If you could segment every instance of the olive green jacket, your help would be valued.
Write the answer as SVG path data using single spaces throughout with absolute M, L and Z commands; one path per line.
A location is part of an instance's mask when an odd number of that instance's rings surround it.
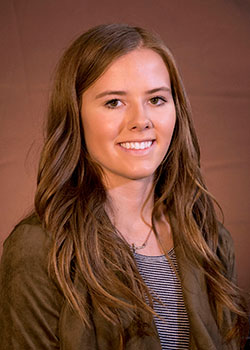
M 49 235 L 43 231 L 37 219 L 34 217 L 19 224 L 5 241 L 0 270 L 0 350 L 50 350 L 54 349 L 69 350 L 119 350 L 119 338 L 117 330 L 102 317 L 96 309 L 92 307 L 91 322 L 91 328 L 84 328 L 77 316 L 71 310 L 57 286 L 48 276 L 47 268 L 50 243 Z M 190 323 L 190 349 L 209 350 L 224 350 L 229 348 L 223 343 L 210 309 L 204 277 L 200 270 L 190 265 L 182 255 L 177 246 L 175 249 L 180 272 L 184 298 Z M 128 321 L 124 320 L 124 326 L 126 337 L 125 350 L 160 350 L 161 346 L 154 323 L 152 323 L 152 330 L 155 335 L 141 337 L 134 332 L 133 325 Z M 223 227 L 220 233 L 220 250 L 225 253 L 228 263 L 227 275 L 233 279 L 234 269 L 234 256 L 231 237 Z M 85 294 L 84 286 L 79 286 Z M 232 349 L 237 350 L 236 345 Z

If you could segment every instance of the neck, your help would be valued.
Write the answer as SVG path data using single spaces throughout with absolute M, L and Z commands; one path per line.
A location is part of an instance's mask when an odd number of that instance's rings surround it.
M 148 234 L 151 227 L 151 221 L 154 199 L 153 182 L 149 179 L 143 179 L 141 180 L 128 180 L 121 182 L 115 186 L 106 186 L 110 205 L 107 205 L 107 211 L 114 225 L 126 241 L 131 245 L 141 246 L 146 242 L 145 248 L 139 250 L 139 252 L 148 255 L 159 255 L 169 250 L 173 246 L 171 230 L 164 213 L 156 223 L 156 228 L 160 237 L 160 239 L 163 245 L 161 247 L 154 234 Z
M 111 204 L 111 210 L 108 210 L 112 221 L 119 231 L 121 231 L 126 237 L 132 231 L 132 234 L 136 234 L 137 231 L 142 231 L 145 235 L 145 230 L 147 231 L 151 222 L 151 217 L 153 206 L 153 200 L 152 181 L 146 180 L 129 180 L 117 186 L 108 188 L 108 197 Z

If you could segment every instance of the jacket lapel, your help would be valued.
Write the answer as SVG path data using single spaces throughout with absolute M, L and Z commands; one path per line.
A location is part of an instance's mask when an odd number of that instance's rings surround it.
M 189 318 L 190 326 L 190 349 L 211 350 L 223 349 L 222 339 L 215 321 L 210 307 L 205 279 L 201 270 L 195 266 L 182 254 L 181 249 L 177 246 L 175 249 L 179 270 L 183 293 L 184 300 Z

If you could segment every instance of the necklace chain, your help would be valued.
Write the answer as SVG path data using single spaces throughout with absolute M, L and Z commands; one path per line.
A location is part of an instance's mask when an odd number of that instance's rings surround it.
M 134 253 L 136 253 L 137 250 L 140 250 L 146 247 L 150 236 L 152 231 L 152 227 L 151 227 L 147 235 L 145 240 L 142 245 L 138 246 L 134 243 L 130 244 L 129 245 L 133 252 Z M 120 231 L 118 229 L 118 231 L 123 238 L 124 238 L 124 237 Z

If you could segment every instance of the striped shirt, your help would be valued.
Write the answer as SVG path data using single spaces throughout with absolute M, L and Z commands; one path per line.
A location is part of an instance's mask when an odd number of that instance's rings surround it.
M 161 343 L 162 350 L 185 350 L 189 349 L 189 323 L 187 314 L 183 299 L 181 284 L 165 255 L 157 256 L 148 256 L 134 253 L 135 258 L 139 272 L 151 292 L 152 296 L 156 296 L 162 303 L 154 299 L 154 310 L 161 318 L 155 316 L 155 322 Z M 170 249 L 169 256 L 178 273 L 178 267 L 175 254 L 174 249 Z

